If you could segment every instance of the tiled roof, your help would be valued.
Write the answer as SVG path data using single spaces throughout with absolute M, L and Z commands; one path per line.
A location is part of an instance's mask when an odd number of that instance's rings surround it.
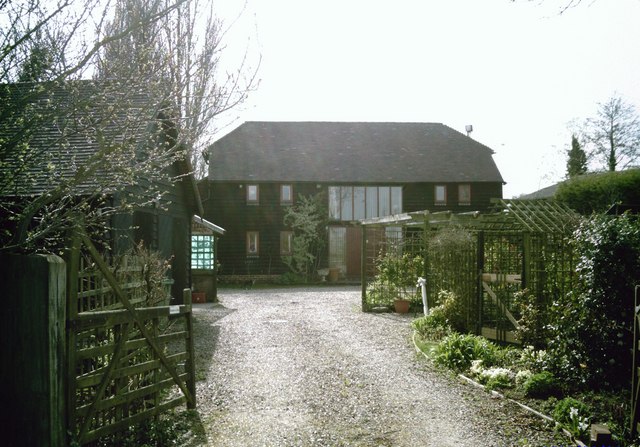
M 492 156 L 493 150 L 446 125 L 435 123 L 322 122 L 246 122 L 214 143 L 210 149 L 209 160 L 209 179 L 215 181 L 252 181 L 383 182 L 394 183 L 423 182 L 504 182 Z
M 68 182 L 82 169 L 101 148 L 131 141 L 133 147 L 141 147 L 149 137 L 158 111 L 146 95 L 132 92 L 115 81 L 97 83 L 90 81 L 74 81 L 66 84 L 48 84 L 26 83 L 0 85 L 0 100 L 4 107 L 0 115 L 0 173 L 3 177 L 0 187 L 0 195 L 9 196 L 38 195 L 44 193 L 62 182 Z M 91 190 L 105 176 L 114 176 L 114 189 L 118 186 L 108 156 L 102 159 L 99 168 L 73 189 L 78 193 Z M 112 159 L 114 165 L 123 160 Z M 131 152 L 129 160 L 136 156 Z

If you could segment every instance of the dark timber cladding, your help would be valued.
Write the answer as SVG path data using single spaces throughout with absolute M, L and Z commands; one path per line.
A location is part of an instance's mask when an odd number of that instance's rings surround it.
M 201 185 L 206 218 L 216 222 L 229 231 L 220 242 L 218 260 L 223 264 L 219 275 L 248 275 L 281 274 L 288 270 L 282 261 L 281 233 L 288 231 L 282 220 L 290 204 L 282 200 L 282 188 L 291 189 L 294 206 L 300 194 L 309 195 L 324 192 L 330 218 L 327 230 L 327 245 L 320 267 L 339 267 L 344 275 L 359 276 L 359 260 L 352 255 L 357 250 L 351 245 L 359 243 L 359 230 L 353 228 L 361 217 L 378 217 L 386 213 L 407 212 L 422 210 L 463 212 L 488 209 L 492 198 L 502 198 L 503 179 L 492 158 L 493 150 L 445 125 L 436 123 L 294 122 L 246 122 L 209 147 L 209 182 Z M 391 201 L 382 206 L 383 198 L 395 194 Z

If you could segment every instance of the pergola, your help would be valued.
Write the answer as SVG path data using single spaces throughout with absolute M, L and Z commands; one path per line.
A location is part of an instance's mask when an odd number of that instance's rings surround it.
M 424 276 L 427 280 L 427 295 L 430 306 L 434 305 L 439 291 L 446 290 L 456 293 L 468 309 L 467 319 L 469 328 L 490 338 L 510 342 L 515 341 L 513 332 L 517 327 L 518 310 L 513 301 L 513 293 L 526 288 L 536 296 L 541 305 L 551 303 L 554 297 L 569 290 L 574 279 L 575 259 L 573 251 L 566 241 L 577 225 L 578 215 L 567 207 L 552 200 L 495 199 L 491 211 L 462 213 L 419 211 L 362 221 L 362 309 L 367 311 L 388 305 L 370 298 L 376 295 L 374 287 L 376 271 L 375 264 L 376 257 L 387 251 L 389 246 L 401 247 L 402 252 L 422 256 L 424 260 Z M 418 294 L 409 297 L 419 303 Z M 455 232 L 454 236 L 444 237 Z

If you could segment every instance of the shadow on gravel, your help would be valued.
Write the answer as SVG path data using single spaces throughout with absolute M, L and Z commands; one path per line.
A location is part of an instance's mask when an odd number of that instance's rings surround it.
M 206 375 L 212 360 L 213 356 L 218 340 L 220 329 L 215 323 L 230 314 L 237 310 L 224 307 L 221 303 L 209 303 L 193 306 L 193 321 L 194 343 L 196 370 L 196 381 L 201 381 L 206 379 Z
M 174 429 L 181 434 L 177 440 L 179 446 L 186 447 L 194 447 L 207 445 L 207 441 L 206 430 L 198 410 L 187 410 L 176 414 L 174 421 Z
M 408 323 L 423 315 L 421 314 L 415 313 L 410 313 L 402 314 L 394 313 L 388 312 L 390 313 L 368 313 L 373 317 L 388 320 L 404 322 Z

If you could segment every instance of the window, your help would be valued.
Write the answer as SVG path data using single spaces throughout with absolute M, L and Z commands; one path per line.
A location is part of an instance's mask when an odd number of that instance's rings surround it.
M 402 213 L 402 187 L 398 186 L 393 187 L 385 186 L 331 186 L 328 188 L 329 194 L 329 216 L 331 220 L 338 221 L 344 221 L 359 220 L 367 218 L 380 217 Z
M 341 220 L 345 220 L 349 221 L 353 220 L 353 187 L 341 187 Z
M 434 201 L 436 205 L 446 205 L 447 198 L 446 189 L 446 185 L 437 185 L 433 188 L 435 188 L 435 201 Z
M 387 187 L 379 187 L 378 190 L 379 205 L 378 209 L 379 211 L 378 216 L 386 216 L 390 215 L 390 189 Z
M 246 241 L 247 241 L 246 252 L 248 256 L 259 256 L 259 232 L 255 231 L 248 231 Z
M 329 226 L 329 255 L 328 264 L 329 268 L 339 268 L 343 273 L 346 272 L 346 227 L 337 227 Z
M 214 270 L 214 236 L 210 235 L 203 235 L 193 234 L 191 240 L 191 269 L 197 269 Z
M 259 190 L 258 185 L 253 184 L 255 185 L 247 185 L 246 192 L 246 196 L 247 204 L 257 205 L 259 202 Z
M 398 214 L 402 212 L 402 187 L 391 187 L 391 214 Z
M 378 217 L 378 187 L 366 187 L 366 218 Z
M 293 248 L 293 231 L 280 231 L 280 255 L 291 255 Z
M 328 187 L 329 197 L 329 216 L 331 220 L 340 220 L 340 187 Z
M 461 205 L 470 205 L 471 203 L 471 189 L 470 184 L 462 184 L 458 185 L 458 204 Z
M 365 187 L 353 187 L 353 202 L 354 216 L 354 220 L 360 220 L 365 218 Z
M 292 185 L 288 184 L 282 184 L 284 185 L 280 185 L 280 203 L 283 205 L 289 205 L 293 203 Z

